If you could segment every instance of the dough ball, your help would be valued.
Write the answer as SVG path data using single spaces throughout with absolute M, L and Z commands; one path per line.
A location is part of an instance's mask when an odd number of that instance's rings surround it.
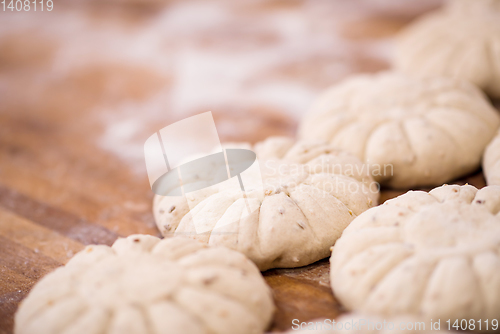
M 472 172 L 479 167 L 484 149 L 494 135 L 500 123 L 500 118 L 497 112 L 478 89 L 468 83 L 444 77 L 418 78 L 393 72 L 384 72 L 373 75 L 357 75 L 327 90 L 313 105 L 301 124 L 299 132 L 302 138 L 327 140 L 335 147 L 351 152 L 370 165 L 371 173 L 377 181 L 390 187 L 404 189 L 420 186 L 436 186 Z
M 328 334 L 332 333 L 357 334 L 375 333 L 384 334 L 405 334 L 410 333 L 421 334 L 444 333 L 452 333 L 445 330 L 438 330 L 438 328 L 444 329 L 444 324 L 439 326 L 435 325 L 431 330 L 431 319 L 423 319 L 419 317 L 407 315 L 405 316 L 382 317 L 359 313 L 347 313 L 341 315 L 335 319 L 317 319 L 305 322 L 294 322 L 290 331 L 286 332 L 287 334 L 298 333 L 303 333 Z
M 133 235 L 127 238 L 117 240 L 112 247 L 92 244 L 80 252 L 64 266 L 47 275 L 38 282 L 20 306 L 15 317 L 15 334 L 40 334 L 149 334 L 188 333 L 192 334 L 237 333 L 262 333 L 270 323 L 274 307 L 270 290 L 255 265 L 240 253 L 224 248 L 211 248 L 191 240 L 180 238 L 161 239 L 146 235 Z
M 279 267 L 287 268 L 303 266 L 329 256 L 331 247 L 347 225 L 357 216 L 378 203 L 378 186 L 371 177 L 367 166 L 351 154 L 336 150 L 324 142 L 308 141 L 295 142 L 289 138 L 272 137 L 255 145 L 253 149 L 259 161 L 241 175 L 247 198 L 243 198 L 236 176 L 224 182 L 181 196 L 155 196 L 153 209 L 157 226 L 163 234 L 189 237 L 210 245 L 222 245 L 244 253 L 262 270 Z M 207 231 L 201 234 L 196 228 L 201 219 Z M 202 177 L 195 181 L 205 184 Z M 252 213 L 245 216 L 248 207 Z M 230 186 L 236 182 L 236 189 Z M 246 146 L 238 144 L 240 148 Z
M 500 98 L 500 0 L 452 0 L 446 7 L 423 16 L 402 31 L 399 37 L 395 61 L 396 68 L 405 72 L 426 76 L 441 75 L 453 77 L 470 81 L 482 89 L 489 95 L 496 98 Z
M 500 132 L 497 135 L 487 147 L 483 159 L 483 171 L 488 185 L 500 185 Z
M 435 321 L 440 319 L 442 326 L 447 320 L 476 319 L 497 319 L 500 312 L 500 197 L 500 186 L 489 186 L 479 190 L 472 186 L 443 185 L 429 192 L 411 191 L 363 213 L 352 222 L 334 246 L 331 258 L 331 283 L 334 293 L 347 309 L 385 316 L 413 314 Z

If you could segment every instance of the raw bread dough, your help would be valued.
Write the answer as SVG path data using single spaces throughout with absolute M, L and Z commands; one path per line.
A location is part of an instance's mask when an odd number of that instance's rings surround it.
M 327 90 L 316 102 L 301 124 L 300 133 L 301 138 L 328 140 L 336 147 L 352 152 L 371 165 L 372 174 L 379 183 L 395 188 L 406 189 L 418 186 L 437 186 L 473 171 L 479 166 L 484 149 L 494 135 L 500 123 L 500 116 L 479 90 L 469 83 L 447 78 L 417 78 L 393 72 L 385 72 L 373 75 L 357 75 Z
M 430 13 L 420 18 L 403 31 L 399 38 L 395 61 L 396 68 L 406 72 L 421 75 L 444 75 L 467 80 L 477 85 L 492 97 L 500 98 L 500 0 L 453 0 L 444 8 Z
M 347 309 L 385 316 L 404 314 L 418 314 L 424 318 L 441 319 L 441 325 L 448 320 L 463 319 L 497 319 L 500 312 L 500 197 L 500 186 L 489 186 L 479 190 L 472 186 L 443 185 L 429 192 L 411 191 L 366 212 L 355 219 L 344 232 L 333 248 L 331 260 L 331 283 L 334 293 Z
M 306 265 L 329 256 L 331 247 L 347 225 L 359 214 L 378 203 L 378 186 L 371 177 L 367 166 L 362 163 L 353 155 L 337 150 L 322 142 L 310 141 L 303 141 L 295 143 L 292 139 L 283 137 L 272 137 L 255 145 L 254 150 L 258 157 L 262 175 L 252 178 L 243 176 L 249 205 L 254 211 L 243 219 L 238 218 L 245 209 L 245 201 L 241 197 L 241 189 L 235 192 L 226 187 L 226 182 L 191 193 L 185 197 L 155 196 L 153 208 L 156 222 L 161 232 L 166 236 L 171 234 L 193 238 L 212 245 L 222 245 L 242 252 L 255 262 L 261 270 L 277 267 L 297 267 Z M 208 233 L 198 233 L 192 216 L 211 219 Z M 232 224 L 222 225 L 228 217 L 232 218 Z M 259 192 L 259 179 L 263 186 Z M 246 147 L 240 144 L 232 147 Z M 239 182 L 233 178 L 229 182 Z
M 38 282 L 20 306 L 15 317 L 15 334 L 58 334 L 136 334 L 201 333 L 205 334 L 222 333 L 262 333 L 270 323 L 274 308 L 270 289 L 253 263 L 239 253 L 222 247 L 210 248 L 195 241 L 182 238 L 161 239 L 146 235 L 133 235 L 127 238 L 117 240 L 112 247 L 100 245 L 90 245 L 80 252 L 64 266 L 47 275 Z
M 497 135 L 487 147 L 483 159 L 483 171 L 488 185 L 500 185 L 500 131 Z
M 410 333 L 421 334 L 444 333 L 452 333 L 445 330 L 437 330 L 438 326 L 434 325 L 434 329 L 431 329 L 431 323 L 430 319 L 424 319 L 414 316 L 408 316 L 382 317 L 358 313 L 346 313 L 338 317 L 332 321 L 332 319 L 317 319 L 305 322 L 301 325 L 301 323 L 297 321 L 290 331 L 286 334 L 299 333 L 332 334 L 330 333 L 359 334 L 375 333 L 384 334 L 403 334 Z M 439 328 L 443 329 L 446 324 L 442 324 Z M 298 326 L 303 326 L 300 329 Z

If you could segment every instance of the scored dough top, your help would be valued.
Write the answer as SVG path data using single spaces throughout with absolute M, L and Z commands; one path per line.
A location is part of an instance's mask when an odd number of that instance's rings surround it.
M 260 170 L 256 164 L 259 173 L 242 176 L 249 205 L 253 209 L 251 215 L 243 216 L 245 205 L 241 190 L 228 187 L 235 179 L 188 194 L 184 197 L 155 196 L 153 208 L 157 225 L 164 235 L 171 234 L 190 237 L 211 245 L 223 245 L 246 254 L 262 270 L 277 267 L 296 267 L 306 265 L 330 255 L 329 249 L 352 219 L 378 202 L 378 185 L 374 183 L 367 166 L 351 154 L 333 149 L 330 145 L 314 141 L 294 142 L 291 138 L 273 137 L 255 145 L 254 150 L 257 154 Z M 194 226 L 197 218 L 210 219 L 207 233 L 198 233 Z M 229 144 L 225 147 L 246 147 L 241 144 Z
M 485 147 L 494 135 L 500 123 L 500 117 L 479 90 L 468 83 L 448 78 L 417 78 L 393 72 L 384 72 L 374 75 L 357 75 L 329 89 L 319 97 L 301 123 L 299 133 L 302 138 L 327 140 L 334 146 L 352 153 L 371 165 L 386 172 L 372 175 L 381 183 L 396 188 L 410 188 L 416 186 L 440 185 L 446 182 L 471 172 L 479 166 L 481 157 Z M 392 166 L 392 171 L 384 166 Z
M 15 333 L 64 334 L 115 334 L 127 333 L 147 334 L 190 333 L 195 334 L 232 333 L 262 333 L 270 323 L 274 308 L 270 290 L 255 265 L 240 253 L 224 248 L 210 248 L 195 241 L 182 238 L 161 239 L 145 235 L 133 235 L 127 238 L 117 240 L 112 247 L 97 245 L 88 246 L 72 258 L 67 264 L 44 277 L 35 286 L 19 308 L 15 318 Z
M 398 39 L 397 50 L 395 58 L 395 67 L 405 72 L 420 75 L 442 75 L 459 78 L 472 82 L 493 97 L 500 97 L 500 0 L 454 0 L 442 9 L 430 13 L 419 18 L 402 31 Z
M 421 191 L 411 191 L 366 212 L 354 220 L 335 244 L 331 259 L 331 283 L 335 294 L 349 310 L 387 315 L 411 313 L 435 319 L 492 319 L 500 314 L 500 253 L 500 186 L 489 186 L 479 190 L 472 186 L 445 185 L 434 189 L 428 193 Z

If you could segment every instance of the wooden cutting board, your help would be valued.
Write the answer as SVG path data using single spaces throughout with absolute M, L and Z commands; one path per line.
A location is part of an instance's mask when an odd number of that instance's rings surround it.
M 395 33 L 414 16 L 432 6 L 436 1 L 410 2 L 404 6 L 394 1 L 377 6 L 364 1 L 329 1 L 318 6 L 306 1 L 279 1 L 233 4 L 221 1 L 197 3 L 191 7 L 171 2 L 146 6 L 130 3 L 120 6 L 104 3 L 78 7 L 63 2 L 51 13 L 33 15 L 0 13 L 0 180 L 0 333 L 12 333 L 14 314 L 19 303 L 42 276 L 65 263 L 86 245 L 95 243 L 111 245 L 116 238 L 136 233 L 144 233 L 159 236 L 151 211 L 152 194 L 142 160 L 142 144 L 151 133 L 175 121 L 197 113 L 212 110 L 222 140 L 258 141 L 270 135 L 293 135 L 304 108 L 316 92 L 350 74 L 365 71 L 377 71 L 388 67 L 387 56 Z M 288 330 L 294 318 L 304 321 L 319 317 L 333 318 L 344 311 L 330 290 L 328 259 L 303 268 L 269 270 L 263 274 L 273 290 L 277 309 L 271 331 Z M 166 58 L 177 52 L 179 56 L 166 64 L 155 58 L 150 61 L 151 51 L 140 42 L 148 35 Z M 481 172 L 457 183 L 468 182 L 479 187 L 485 185 Z M 166 38 L 159 40 L 147 30 L 165 29 Z M 383 190 L 382 202 L 403 192 Z M 231 63 L 234 58 L 242 62 L 228 65 L 233 72 L 224 74 L 224 61 Z M 195 100 L 219 83 L 221 89 L 210 91 L 205 100 Z M 137 34 L 143 34 L 127 49 L 128 35 L 132 41 Z M 196 6 L 202 6 L 202 19 L 196 19 Z M 236 70 L 248 64 L 253 65 L 242 74 Z M 289 56 L 268 62 L 276 54 Z M 297 44 L 293 37 L 299 35 L 303 38 Z M 196 58 L 199 49 L 205 57 Z M 214 63 L 204 64 L 205 59 L 212 59 Z M 116 47 L 115 53 L 105 48 Z M 333 27 L 332 18 L 339 18 Z M 184 93 L 192 88 L 193 95 Z M 193 81 L 188 80 L 194 70 Z

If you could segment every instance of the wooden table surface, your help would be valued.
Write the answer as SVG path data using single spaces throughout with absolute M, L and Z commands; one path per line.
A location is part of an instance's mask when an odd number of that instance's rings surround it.
M 299 119 L 318 92 L 352 73 L 377 71 L 388 67 L 394 34 L 412 18 L 436 5 L 437 1 L 408 1 L 402 6 L 400 0 L 358 1 L 295 1 L 185 1 L 151 2 L 147 5 L 124 1 L 77 4 L 58 2 L 51 13 L 0 13 L 0 333 L 11 333 L 16 306 L 42 276 L 64 263 L 86 245 L 94 243 L 111 245 L 116 238 L 136 233 L 158 234 L 151 211 L 152 195 L 143 163 L 142 144 L 151 133 L 175 121 L 212 109 L 221 140 L 258 141 L 270 135 L 293 135 Z M 327 259 L 303 268 L 270 270 L 263 274 L 272 288 L 278 308 L 271 331 L 289 329 L 294 318 L 304 321 L 319 317 L 333 318 L 343 311 L 329 288 L 329 267 Z M 478 186 L 485 185 L 481 172 L 459 182 L 468 182 Z M 382 201 L 403 192 L 383 190 Z

